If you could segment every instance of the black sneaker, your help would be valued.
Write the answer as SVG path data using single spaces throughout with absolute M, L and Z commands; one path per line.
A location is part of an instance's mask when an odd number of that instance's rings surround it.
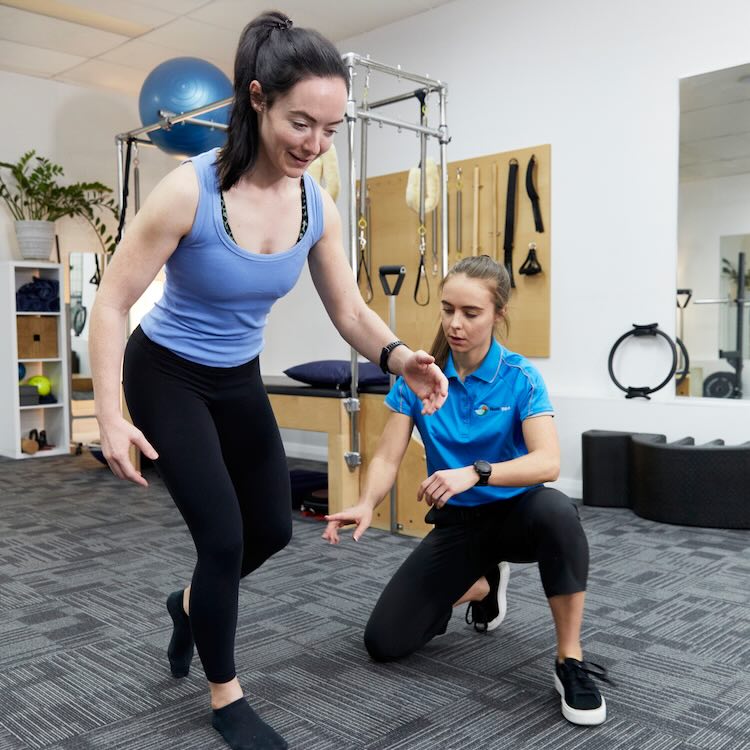
M 607 676 L 607 672 L 605 668 L 595 663 L 579 661 L 573 658 L 567 658 L 561 663 L 556 661 L 554 679 L 556 688 L 561 697 L 561 705 L 563 716 L 572 723 L 579 725 L 598 725 L 606 721 L 606 704 L 597 687 L 591 678 L 595 677 L 609 684 L 613 684 Z
M 467 624 L 472 625 L 479 632 L 488 632 L 493 630 L 501 624 L 505 617 L 507 609 L 506 593 L 510 572 L 510 566 L 508 562 L 502 561 L 485 574 L 490 586 L 490 593 L 483 600 L 470 602 L 467 608 L 465 619 Z

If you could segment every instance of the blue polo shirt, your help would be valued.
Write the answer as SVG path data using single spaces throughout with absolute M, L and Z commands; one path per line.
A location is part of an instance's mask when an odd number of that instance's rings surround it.
M 506 349 L 493 339 L 490 349 L 478 369 L 460 381 L 450 354 L 444 371 L 449 383 L 449 395 L 442 408 L 432 415 L 421 415 L 422 403 L 401 378 L 397 380 L 384 401 L 393 411 L 412 417 L 425 446 L 428 476 L 439 470 L 469 466 L 481 458 L 495 464 L 529 454 L 522 435 L 522 422 L 529 417 L 554 414 L 542 376 L 527 359 Z M 476 486 L 448 500 L 448 505 L 471 506 L 508 499 L 527 491 L 530 487 L 514 487 Z

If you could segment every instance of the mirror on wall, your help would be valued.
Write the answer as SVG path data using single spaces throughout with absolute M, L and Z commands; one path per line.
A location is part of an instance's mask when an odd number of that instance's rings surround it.
M 90 377 L 90 370 L 88 350 L 89 317 L 94 301 L 97 285 L 96 280 L 101 276 L 102 262 L 100 256 L 94 253 L 70 253 L 69 258 L 69 311 L 71 354 L 71 371 L 74 376 Z
M 677 386 L 677 395 L 731 399 L 750 399 L 750 64 L 685 78 L 680 81 L 680 126 L 678 256 L 676 299 L 678 336 L 682 343 L 681 360 L 688 359 L 687 374 Z

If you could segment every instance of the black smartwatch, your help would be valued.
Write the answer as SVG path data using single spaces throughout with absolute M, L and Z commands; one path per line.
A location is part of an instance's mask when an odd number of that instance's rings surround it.
M 479 478 L 475 486 L 487 486 L 492 472 L 492 465 L 487 461 L 481 459 L 474 462 L 473 467 Z
M 388 360 L 392 351 L 399 346 L 405 345 L 401 340 L 395 340 L 384 347 L 381 351 L 379 363 L 381 370 L 386 374 L 392 374 L 388 367 Z

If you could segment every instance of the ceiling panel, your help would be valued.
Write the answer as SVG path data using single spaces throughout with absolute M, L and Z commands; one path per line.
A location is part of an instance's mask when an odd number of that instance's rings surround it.
M 175 14 L 160 9 L 153 3 L 141 3 L 118 0 L 66 0 L 65 4 L 96 13 L 120 19 L 126 20 L 152 28 L 154 28 L 169 22 L 175 18 Z
M 712 107 L 684 112 L 681 121 L 681 140 L 688 142 L 705 138 L 736 134 L 750 131 L 750 99 L 746 99 Z M 750 96 L 750 91 L 746 92 Z
M 51 50 L 45 50 L 35 47 L 0 39 L 0 68 L 11 71 L 31 75 L 37 75 L 45 77 L 50 77 L 85 61 L 85 58 Z
M 184 55 L 199 57 L 208 57 L 231 63 L 238 40 L 240 29 L 231 31 L 183 17 L 172 22 L 141 37 L 142 41 L 172 49 Z
M 127 41 L 127 37 L 56 19 L 42 15 L 0 5 L 0 38 L 31 46 L 87 57 L 94 57 Z
M 184 53 L 159 45 L 144 41 L 140 39 L 134 39 L 111 51 L 100 56 L 100 60 L 125 66 L 148 73 L 161 63 L 172 58 L 182 56 Z M 224 62 L 211 59 L 206 56 L 202 57 L 222 69 L 228 77 L 232 78 L 231 65 Z
M 134 96 L 138 95 L 147 72 L 101 60 L 89 60 L 63 74 L 56 76 L 57 80 L 112 90 Z
M 210 0 L 129 0 L 128 5 L 142 5 L 148 8 L 155 8 L 173 15 L 178 16 L 187 14 L 203 6 L 210 4 Z
M 200 57 L 216 64 L 231 77 L 235 49 L 240 32 L 248 21 L 274 4 L 259 0 L 81 0 L 0 0 L 0 69 L 47 77 L 137 94 L 145 75 L 163 60 L 183 55 Z M 282 6 L 297 25 L 315 28 L 335 41 L 359 34 L 444 4 L 433 0 L 379 0 L 375 2 L 358 0 L 343 5 L 340 0 L 287 0 Z

